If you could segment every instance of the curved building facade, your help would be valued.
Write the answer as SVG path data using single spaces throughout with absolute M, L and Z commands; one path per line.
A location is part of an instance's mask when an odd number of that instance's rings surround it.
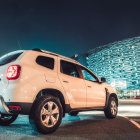
M 128 91 L 133 91 L 132 95 L 133 94 L 139 95 L 140 93 L 140 37 L 135 37 L 133 38 L 128 39 L 120 41 L 119 41 L 102 46 L 99 47 L 91 50 L 88 53 L 87 62 L 89 70 L 90 69 L 100 77 L 106 77 L 107 79 L 107 83 L 111 85 L 117 89 L 125 91 L 127 95 Z

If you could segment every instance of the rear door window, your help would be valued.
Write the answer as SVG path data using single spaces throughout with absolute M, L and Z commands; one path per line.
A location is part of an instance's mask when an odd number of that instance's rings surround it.
M 74 77 L 78 77 L 79 79 L 80 76 L 77 69 L 75 64 L 65 61 L 61 60 L 60 64 L 61 62 L 61 72 L 67 75 L 73 76 Z
M 16 60 L 23 52 L 16 52 L 14 53 L 10 53 L 1 57 L 0 60 L 0 66 L 3 65 L 4 65 Z
M 50 69 L 54 69 L 54 59 L 49 57 L 43 56 L 38 56 L 36 60 L 36 63 L 40 65 Z

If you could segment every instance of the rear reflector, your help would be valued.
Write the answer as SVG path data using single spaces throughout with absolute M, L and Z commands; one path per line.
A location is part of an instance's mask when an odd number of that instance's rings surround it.
M 20 110 L 22 108 L 19 106 L 14 106 L 10 105 L 8 106 L 10 110 Z
M 21 67 L 18 65 L 12 65 L 8 67 L 6 75 L 7 75 L 7 79 L 10 80 L 14 80 L 19 78 L 20 74 Z

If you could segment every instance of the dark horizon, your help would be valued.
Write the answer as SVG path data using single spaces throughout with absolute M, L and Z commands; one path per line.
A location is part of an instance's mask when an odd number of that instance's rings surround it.
M 133 37 L 136 37 L 140 35 L 140 7 L 139 9 L 140 2 L 135 0 L 124 0 L 108 1 L 110 0 L 102 1 L 98 0 L 90 1 L 92 0 L 86 1 L 81 0 L 71 1 L 40 1 L 32 0 L 28 1 L 24 0 L 25 1 L 12 0 L 14 1 L 8 1 L 0 2 L 0 50 L 1 48 L 0 55 L 19 49 L 25 49 L 40 48 L 67 56 L 71 56 L 77 53 L 83 53 L 93 48 L 110 43 L 121 40 Z

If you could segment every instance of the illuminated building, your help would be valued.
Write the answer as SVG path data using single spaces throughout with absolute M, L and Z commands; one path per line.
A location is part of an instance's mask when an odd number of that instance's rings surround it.
M 124 93 L 128 94 L 128 90 L 130 92 L 130 96 L 136 95 L 140 95 L 140 37 L 135 37 L 133 38 L 128 39 L 120 41 L 119 41 L 98 47 L 93 49 L 88 52 L 87 63 L 88 66 L 87 67 L 100 77 L 104 77 L 107 78 L 107 83 L 108 83 L 117 89 L 125 91 Z

